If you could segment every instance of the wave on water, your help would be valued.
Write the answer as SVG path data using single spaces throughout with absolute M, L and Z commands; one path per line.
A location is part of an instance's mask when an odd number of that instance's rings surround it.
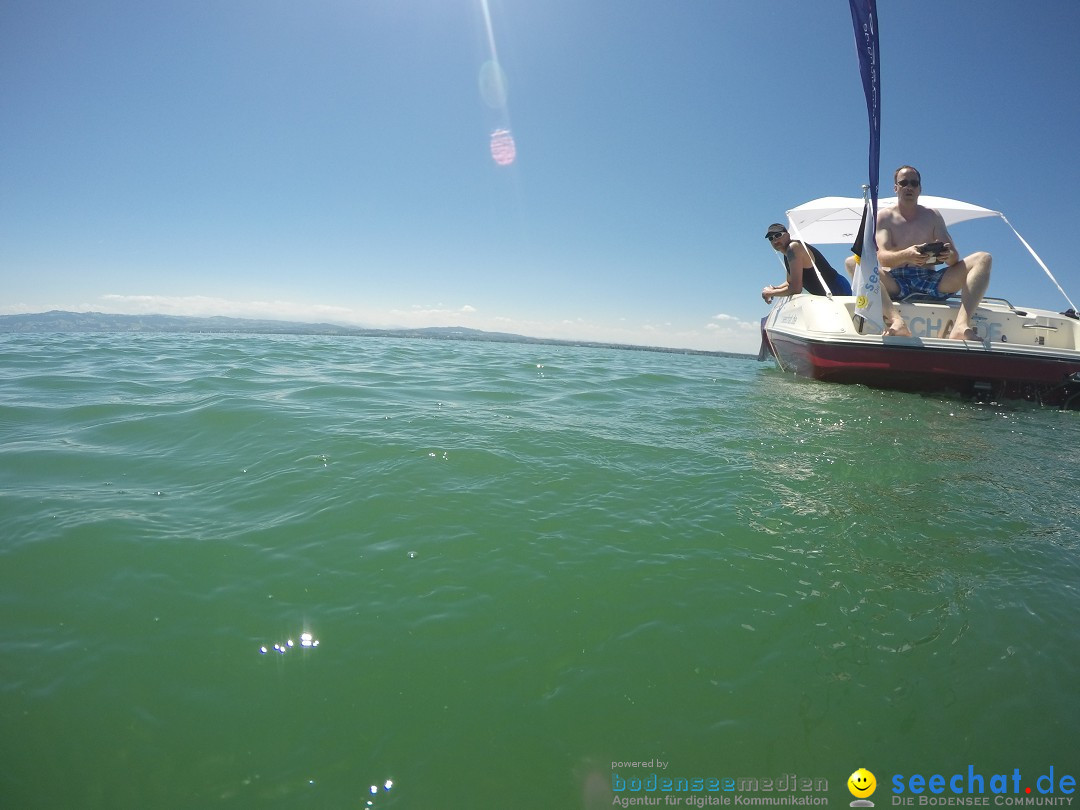
M 7 662 L 0 694 L 6 793 L 19 806 L 281 806 L 546 807 L 604 794 L 605 763 L 660 752 L 685 774 L 813 773 L 842 782 L 868 751 L 899 773 L 950 762 L 1007 762 L 1033 773 L 1079 742 L 1072 704 L 1080 667 L 1076 622 L 1080 477 L 1074 459 L 1080 414 L 991 406 L 798 380 L 750 360 L 557 346 L 314 336 L 0 335 L 0 600 L 6 619 L 0 650 Z

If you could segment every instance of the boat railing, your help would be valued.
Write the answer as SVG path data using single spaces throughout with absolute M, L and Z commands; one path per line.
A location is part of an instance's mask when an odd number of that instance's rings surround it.
M 959 304 L 960 299 L 959 293 L 953 293 L 945 298 L 936 297 L 919 293 L 914 293 L 899 300 L 899 303 L 933 303 L 949 305 Z M 980 304 L 995 304 L 1021 316 L 1027 314 L 1016 308 L 1009 300 L 999 297 L 985 296 Z
M 1006 299 L 997 297 L 984 297 L 981 303 L 994 302 L 1000 304 L 1007 308 L 1011 311 L 1019 315 L 1024 315 L 1025 313 L 1019 310 Z

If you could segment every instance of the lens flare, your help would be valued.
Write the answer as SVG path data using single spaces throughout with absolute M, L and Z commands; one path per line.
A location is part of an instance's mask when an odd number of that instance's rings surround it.
M 516 156 L 516 146 L 512 135 L 510 131 L 506 129 L 497 129 L 492 133 L 490 141 L 490 148 L 492 157 L 496 164 L 500 166 L 508 166 L 514 163 Z
M 500 65 L 492 59 L 483 63 L 479 75 L 479 88 L 482 99 L 488 107 L 497 110 L 501 110 L 505 108 L 507 100 L 508 88 L 506 76 Z

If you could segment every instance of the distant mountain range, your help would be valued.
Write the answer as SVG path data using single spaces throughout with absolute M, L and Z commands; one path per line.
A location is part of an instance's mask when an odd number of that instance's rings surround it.
M 0 333 L 32 333 L 55 332 L 62 333 L 95 332 L 270 334 L 324 335 L 502 342 L 607 348 L 743 358 L 753 358 L 751 354 L 641 346 L 527 337 L 509 333 L 493 332 L 461 327 L 433 327 L 409 329 L 375 329 L 320 323 L 315 324 L 272 320 L 222 317 L 196 317 L 157 315 L 130 315 L 84 312 L 51 311 L 43 313 L 8 315 L 0 316 Z

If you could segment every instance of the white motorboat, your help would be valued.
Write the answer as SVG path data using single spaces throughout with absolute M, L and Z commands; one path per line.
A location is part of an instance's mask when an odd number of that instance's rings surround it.
M 820 296 L 803 293 L 777 300 L 763 323 L 763 354 L 771 353 L 783 370 L 814 379 L 910 391 L 951 392 L 987 399 L 1021 399 L 1062 408 L 1080 408 L 1080 319 L 1074 307 L 1063 313 L 1015 305 L 1002 299 L 984 298 L 973 319 L 977 340 L 954 340 L 941 336 L 956 317 L 960 299 L 936 300 L 913 298 L 896 303 L 913 336 L 884 336 L 861 331 L 855 296 Z M 812 244 L 850 244 L 856 237 L 865 204 L 862 198 L 826 197 L 787 211 L 791 233 Z M 1003 217 L 999 212 L 956 200 L 923 195 L 919 203 L 939 211 L 948 226 L 980 217 Z M 895 205 L 895 198 L 879 201 L 883 208 Z M 1041 265 L 1043 261 L 1020 239 Z

